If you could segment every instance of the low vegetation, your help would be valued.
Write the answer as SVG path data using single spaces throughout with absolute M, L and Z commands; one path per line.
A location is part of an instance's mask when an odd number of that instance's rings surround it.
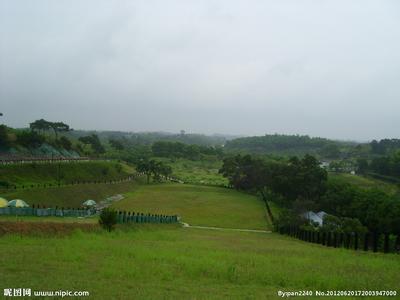
M 93 181 L 116 180 L 125 178 L 133 173 L 133 169 L 127 165 L 116 162 L 96 161 L 91 162 L 53 163 L 39 163 L 21 164 L 5 165 L 0 167 L 0 183 L 2 187 L 13 186 L 15 185 L 20 186 L 24 185 L 27 186 L 46 183 L 47 184 L 63 184 L 80 181 Z
M 157 158 L 155 159 L 162 161 L 168 165 L 172 168 L 172 177 L 176 178 L 186 183 L 195 184 L 199 184 L 221 186 L 225 186 L 229 183 L 222 175 L 218 173 L 223 163 L 219 160 L 211 159 L 206 159 L 195 161 L 181 158 L 177 159 Z
M 254 196 L 223 188 L 193 185 L 173 184 L 157 184 L 155 185 L 141 185 L 135 191 L 125 194 L 126 198 L 114 204 L 113 207 L 118 210 L 133 211 L 137 211 L 169 215 L 179 214 L 182 218 L 182 221 L 194 225 L 210 226 L 232 228 L 257 229 L 271 229 L 270 225 L 267 220 L 264 203 L 261 200 Z
M 69 186 L 49 188 L 37 188 L 26 190 L 20 190 L 16 192 L 11 192 L 0 195 L 7 199 L 22 199 L 31 205 L 37 205 L 49 207 L 70 207 L 77 208 L 81 206 L 83 202 L 89 199 L 92 199 L 98 202 L 108 197 L 118 194 L 122 194 L 133 190 L 137 185 L 137 181 L 135 182 L 128 182 L 113 184 L 84 184 Z
M 19 255 L 0 255 L 0 275 L 3 287 L 29 287 L 35 290 L 88 290 L 93 299 L 174 299 L 189 299 L 195 297 L 199 299 L 264 299 L 277 298 L 277 291 L 310 290 L 394 290 L 400 281 L 400 261 L 396 255 L 376 254 L 329 248 L 296 240 L 275 234 L 232 232 L 225 232 L 178 228 L 174 225 L 149 225 L 117 230 L 111 233 L 87 233 L 79 232 L 63 238 L 17 236 L 13 235 L 3 236 L 0 240 L 0 247 L 3 253 L 15 253 Z

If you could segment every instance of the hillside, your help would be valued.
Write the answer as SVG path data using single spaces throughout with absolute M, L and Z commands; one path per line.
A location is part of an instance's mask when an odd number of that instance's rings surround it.
M 132 191 L 137 186 L 137 182 L 123 182 L 125 183 L 109 184 L 83 184 L 71 186 L 48 188 L 38 188 L 26 190 L 20 190 L 13 192 L 2 193 L 1 196 L 9 200 L 16 199 L 22 199 L 31 205 L 37 205 L 49 207 L 66 207 L 77 208 L 81 206 L 83 202 L 89 199 L 95 200 L 97 202 L 104 200 L 108 197 Z
M 172 177 L 176 178 L 186 183 L 196 184 L 217 185 L 226 186 L 228 183 L 227 179 L 218 173 L 223 163 L 219 160 L 207 160 L 205 159 L 196 161 L 187 159 L 179 158 L 180 159 L 159 158 L 157 157 L 156 159 L 163 162 L 168 165 L 172 168 Z
M 118 210 L 135 211 L 140 211 L 161 214 L 177 214 L 181 216 L 182 221 L 194 225 L 210 226 L 232 228 L 259 229 L 270 229 L 271 226 L 267 220 L 264 203 L 254 196 L 245 194 L 232 190 L 223 188 L 193 185 L 173 184 L 161 184 L 156 185 L 141 185 L 135 190 L 125 194 L 126 198 L 112 205 Z
M 355 143 L 335 141 L 323 138 L 295 135 L 282 135 L 278 134 L 268 135 L 262 136 L 258 136 L 238 138 L 226 142 L 224 149 L 229 152 L 245 152 L 257 154 L 268 154 L 291 155 L 301 155 L 310 154 L 317 155 L 328 158 L 338 158 L 342 149 L 356 144 Z
M 133 173 L 133 169 L 125 164 L 109 161 L 92 161 L 90 162 L 80 162 L 44 163 L 38 163 L 20 164 L 4 165 L 0 166 L 0 182 L 3 187 L 9 185 L 15 185 L 19 186 L 23 185 L 40 184 L 46 183 L 57 184 L 59 181 L 61 184 L 70 183 L 73 181 L 94 181 L 115 180 L 125 178 Z

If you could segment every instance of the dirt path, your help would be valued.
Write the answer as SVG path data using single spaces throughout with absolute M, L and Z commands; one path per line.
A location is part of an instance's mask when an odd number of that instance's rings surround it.
M 244 229 L 229 228 L 211 227 L 203 226 L 189 225 L 188 223 L 180 222 L 184 228 L 192 228 L 199 229 L 214 230 L 227 231 L 246 232 L 267 233 L 272 233 L 272 231 L 262 230 Z

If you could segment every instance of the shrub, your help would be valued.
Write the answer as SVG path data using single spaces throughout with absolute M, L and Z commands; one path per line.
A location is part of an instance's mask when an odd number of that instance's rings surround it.
M 104 208 L 100 214 L 99 223 L 103 228 L 109 232 L 111 232 L 114 228 L 114 227 L 117 223 L 117 212 L 114 210 L 110 208 Z

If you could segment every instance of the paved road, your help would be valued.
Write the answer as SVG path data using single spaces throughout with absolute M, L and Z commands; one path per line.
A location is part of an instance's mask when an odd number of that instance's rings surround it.
M 192 228 L 199 229 L 214 230 L 227 231 L 246 232 L 265 233 L 272 233 L 272 231 L 262 230 L 244 229 L 229 228 L 211 227 L 203 226 L 189 225 L 188 223 L 180 222 L 184 228 Z

